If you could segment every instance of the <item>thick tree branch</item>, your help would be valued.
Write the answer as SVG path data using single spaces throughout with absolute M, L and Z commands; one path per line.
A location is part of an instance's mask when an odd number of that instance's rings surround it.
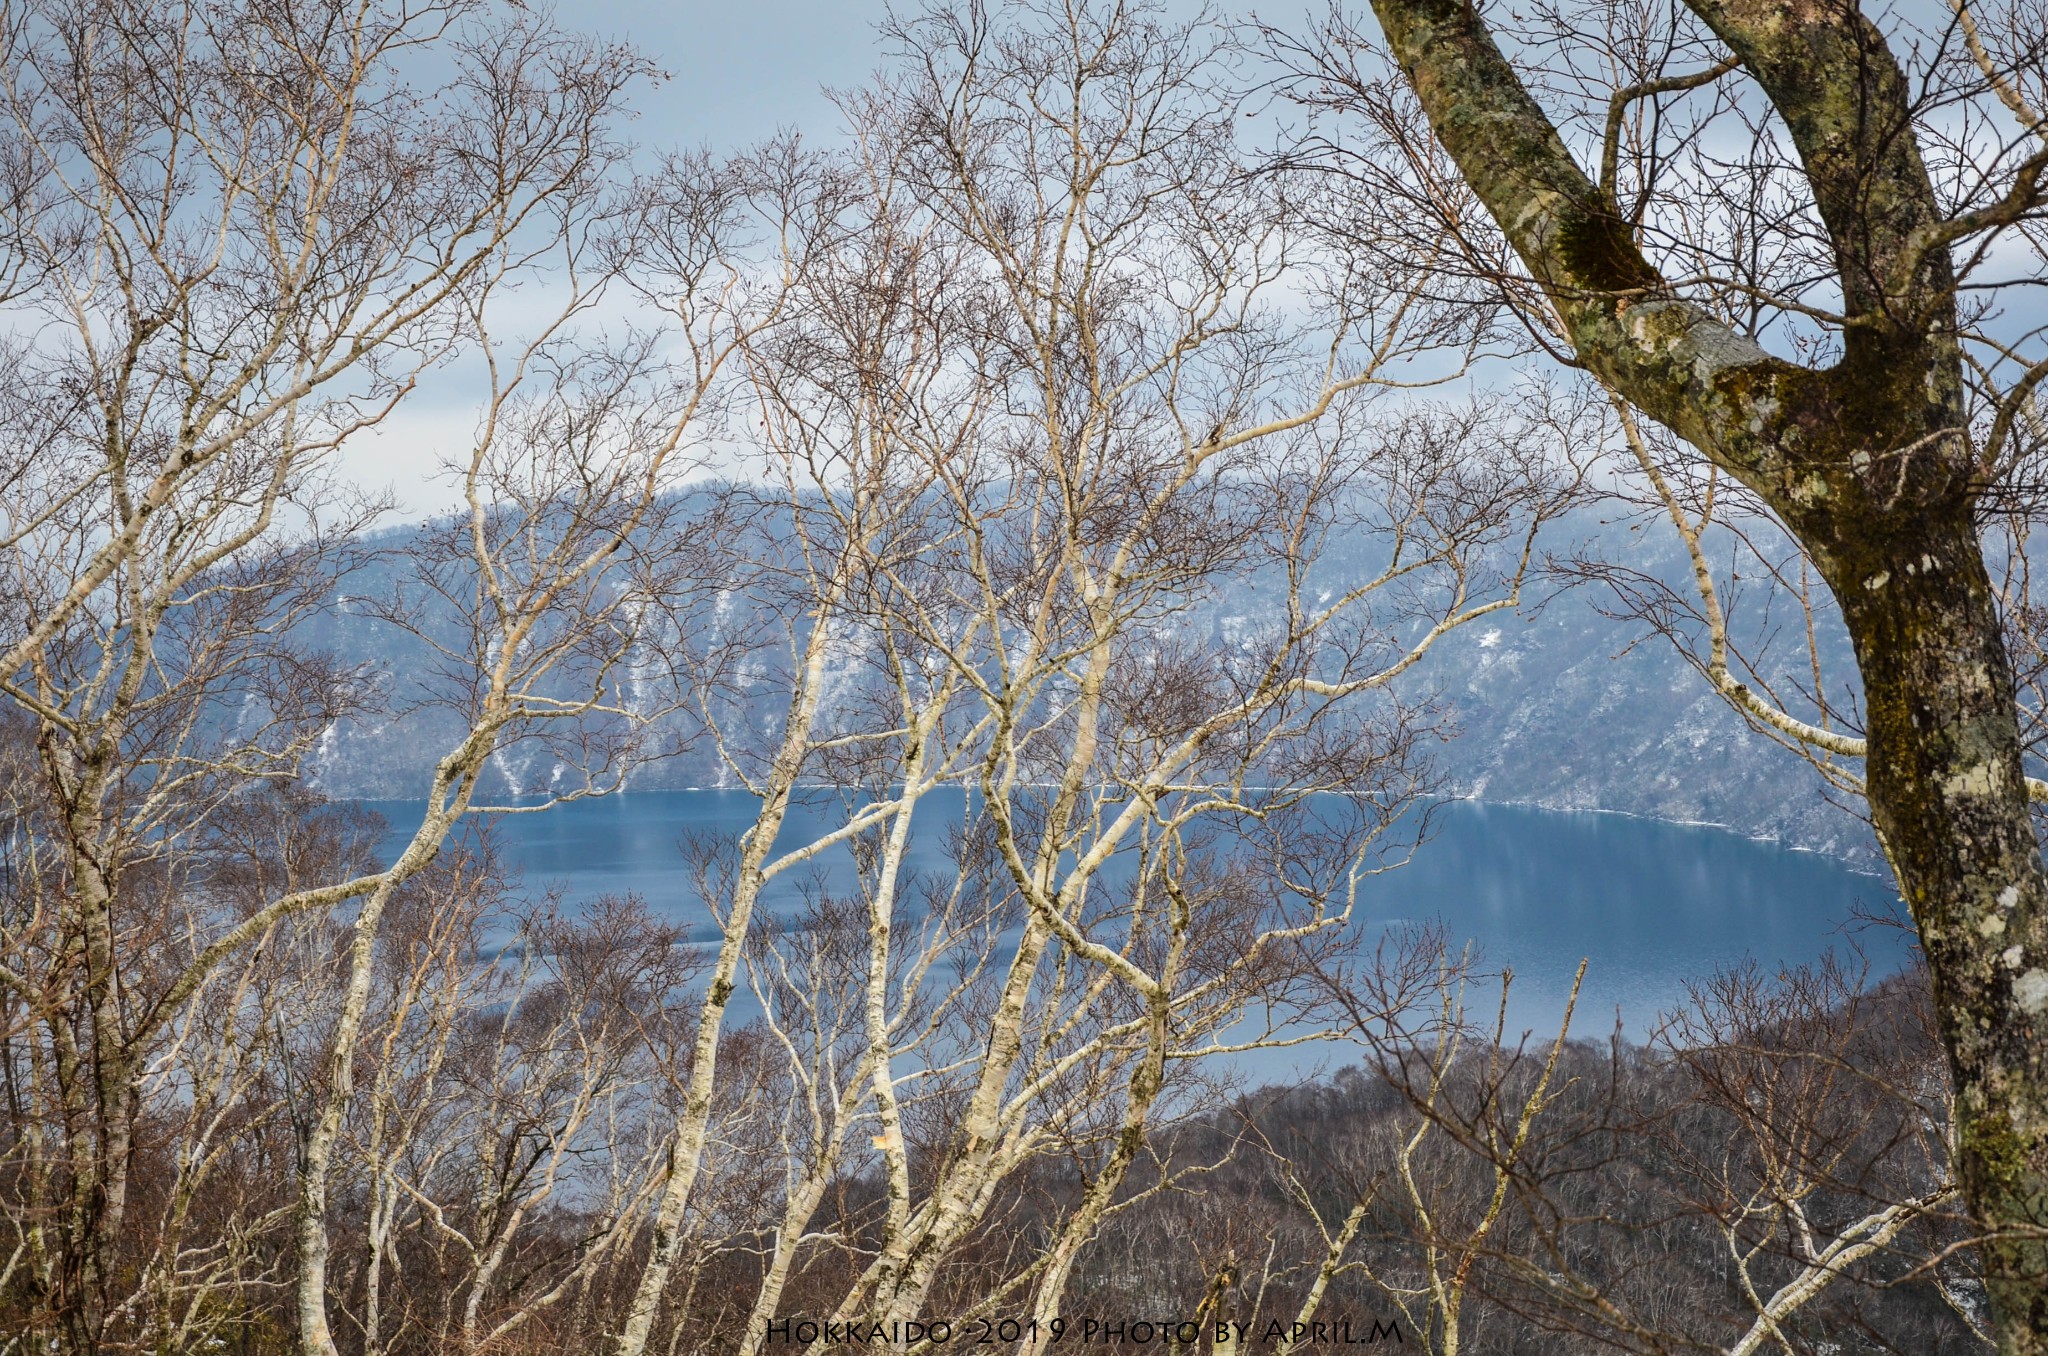
M 1473 9 L 1459 0 L 1378 0 L 1374 6 L 1393 54 L 1411 82 L 1441 142 L 1560 314 L 1580 360 L 1612 388 L 1715 457 L 1758 491 L 1778 498 L 1793 480 L 1774 436 L 1785 412 L 1808 403 L 1793 394 L 1812 374 L 1774 357 L 1697 305 L 1671 295 L 1598 185 L 1588 179 Z M 1752 418 L 1763 407 L 1774 413 L 1766 420 Z

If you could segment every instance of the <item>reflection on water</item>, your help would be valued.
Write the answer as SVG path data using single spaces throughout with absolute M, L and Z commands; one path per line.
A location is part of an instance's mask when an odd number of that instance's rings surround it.
M 1364 925 L 1375 929 L 1440 919 L 1455 938 L 1474 941 L 1485 965 L 1514 969 L 1511 1026 L 1552 1030 L 1580 957 L 1591 960 L 1574 1032 L 1604 1037 L 1619 1010 L 1630 1033 L 1638 1036 L 1659 1009 L 1684 1000 L 1685 982 L 1752 959 L 1767 969 L 1810 961 L 1826 950 L 1860 946 L 1875 974 L 1897 969 L 1909 955 L 1909 933 L 1858 921 L 1858 915 L 1902 916 L 1889 879 L 1858 873 L 1831 859 L 1746 839 L 1723 831 L 1615 816 L 1460 802 L 1439 808 L 1430 837 L 1407 865 L 1372 878 L 1363 892 Z M 751 823 L 755 802 L 743 793 L 684 791 L 626 794 L 500 820 L 498 839 L 531 888 L 560 883 L 572 899 L 632 891 L 700 938 L 710 935 L 676 845 L 690 832 L 737 832 Z M 966 797 L 953 791 L 930 796 L 911 857 L 919 871 L 945 870 L 944 825 L 960 823 Z M 791 844 L 829 822 L 823 805 L 796 807 L 783 837 Z M 842 854 L 819 867 L 827 887 L 843 888 L 851 867 Z M 416 806 L 378 803 L 400 833 L 416 820 Z M 792 900 L 798 882 L 789 880 L 778 899 Z

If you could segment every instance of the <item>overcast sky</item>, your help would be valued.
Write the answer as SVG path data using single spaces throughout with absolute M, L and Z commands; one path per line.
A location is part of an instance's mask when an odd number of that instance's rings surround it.
M 657 86 L 643 89 L 634 104 L 640 116 L 629 130 L 634 139 L 654 148 L 692 147 L 734 148 L 794 126 L 827 140 L 841 127 L 837 112 L 820 92 L 826 88 L 862 84 L 881 64 L 873 25 L 886 13 L 882 0 L 676 0 L 589 0 L 561 5 L 560 21 L 598 36 L 627 38 L 671 74 Z M 416 519 L 455 507 L 456 489 L 437 469 L 444 448 L 467 438 L 474 426 L 476 405 L 454 380 L 442 380 L 403 407 L 380 431 L 351 445 L 343 471 L 369 488 L 390 488 L 399 500 L 401 517 Z
M 672 74 L 661 87 L 644 96 L 640 132 L 653 143 L 735 145 L 766 136 L 782 126 L 813 126 L 824 120 L 836 127 L 835 113 L 820 95 L 821 87 L 853 85 L 864 81 L 879 63 L 873 24 L 886 13 L 880 0 L 679 0 L 604 0 L 585 9 L 564 5 L 562 19 L 603 35 L 626 37 Z
M 800 129 L 815 141 L 831 141 L 842 129 L 841 116 L 822 91 L 863 85 L 884 63 L 874 26 L 888 13 L 884 0 L 593 0 L 556 0 L 562 25 L 598 36 L 628 39 L 669 74 L 656 87 L 643 87 L 634 102 L 638 117 L 626 132 L 634 141 L 657 150 L 708 146 L 715 151 L 736 149 L 785 129 Z M 415 520 L 454 509 L 459 503 L 456 485 L 441 467 L 448 449 L 465 450 L 478 416 L 474 389 L 458 368 L 417 391 L 384 425 L 349 444 L 340 472 L 370 490 L 391 490 L 403 519 Z M 1203 0 L 1166 0 L 1167 11 L 1200 12 Z M 1209 7 L 1225 14 L 1250 10 L 1250 4 L 1225 1 Z M 901 9 L 915 13 L 920 0 L 902 0 Z
M 785 129 L 801 129 L 814 141 L 831 142 L 841 130 L 841 116 L 822 91 L 863 85 L 884 63 L 874 26 L 887 14 L 884 0 L 587 0 L 560 5 L 560 21 L 598 36 L 627 38 L 670 74 L 657 85 L 641 89 L 634 105 L 638 115 L 627 135 L 653 150 L 707 146 L 715 151 L 735 149 Z M 457 371 L 418 392 L 381 428 L 351 444 L 342 472 L 371 489 L 391 489 L 403 518 L 416 519 L 456 507 L 456 485 L 439 467 L 448 449 L 465 449 L 478 415 L 475 392 Z M 1249 12 L 1252 0 L 1218 0 L 1209 7 L 1227 16 Z M 1166 0 L 1169 11 L 1198 12 L 1203 0 Z M 1932 0 L 1907 0 L 1906 13 L 1925 9 L 1937 19 Z M 1314 4 L 1275 5 L 1303 18 Z M 2031 272 L 2032 260 L 2019 258 L 2020 271 Z M 914 12 L 920 0 L 902 0 Z

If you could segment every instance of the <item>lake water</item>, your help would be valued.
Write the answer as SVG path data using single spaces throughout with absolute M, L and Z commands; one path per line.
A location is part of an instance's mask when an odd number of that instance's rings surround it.
M 1458 802 L 1439 808 L 1432 835 L 1408 864 L 1373 878 L 1364 889 L 1362 926 L 1375 929 L 1439 919 L 1457 939 L 1474 941 L 1485 964 L 1514 968 L 1511 1024 L 1553 1031 L 1578 960 L 1590 961 L 1574 1032 L 1604 1036 L 1619 1012 L 1631 1034 L 1640 1035 L 1660 1009 L 1684 1001 L 1687 982 L 1752 959 L 1770 971 L 1858 945 L 1875 974 L 1898 969 L 1909 957 L 1910 933 L 1856 921 L 1859 915 L 1901 916 L 1901 906 L 1889 879 L 1860 873 L 1832 859 L 1717 830 L 1609 815 Z M 751 821 L 755 802 L 745 794 L 712 791 L 633 792 L 500 820 L 500 842 L 531 888 L 559 882 L 573 898 L 632 891 L 701 939 L 709 935 L 681 864 L 677 841 L 691 831 L 736 832 Z M 397 834 L 415 821 L 416 806 L 381 803 Z M 936 825 L 965 806 L 958 792 L 929 805 Z M 790 839 L 819 822 L 810 811 L 796 810 L 784 836 Z M 944 864 L 937 850 L 913 851 L 913 864 L 928 870 Z M 843 860 L 828 866 L 827 876 L 851 870 Z

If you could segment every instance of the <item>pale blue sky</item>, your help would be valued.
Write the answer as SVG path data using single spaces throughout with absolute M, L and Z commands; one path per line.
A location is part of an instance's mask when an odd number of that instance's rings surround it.
M 638 115 L 627 134 L 654 150 L 696 147 L 734 149 L 787 128 L 800 128 L 820 140 L 831 140 L 841 128 L 838 114 L 821 90 L 864 83 L 882 63 L 873 25 L 887 12 L 882 0 L 743 0 L 720 4 L 689 0 L 595 0 L 581 5 L 563 2 L 557 12 L 563 25 L 599 36 L 629 39 L 669 74 L 657 87 L 643 88 L 634 102 Z M 388 488 L 397 498 L 400 517 L 413 520 L 457 507 L 459 495 L 439 464 L 447 449 L 466 449 L 478 411 L 461 366 L 438 373 L 380 428 L 350 442 L 341 473 L 369 488 Z
M 670 80 L 643 96 L 639 136 L 650 144 L 734 146 L 766 136 L 785 126 L 837 128 L 835 112 L 820 94 L 821 86 L 850 86 L 864 81 L 880 62 L 873 26 L 887 11 L 881 0 L 737 0 L 725 3 L 607 0 L 582 6 L 564 4 L 560 12 L 563 21 L 595 33 L 627 38 L 670 72 Z
M 842 130 L 841 116 L 822 91 L 864 85 L 885 63 L 874 26 L 888 14 L 884 0 L 739 0 L 728 3 L 592 0 L 579 4 L 556 1 L 562 26 L 597 36 L 628 39 L 669 74 L 656 87 L 642 88 L 633 103 L 638 115 L 626 133 L 636 142 L 654 151 L 704 147 L 732 151 L 786 129 L 799 129 L 816 142 L 832 142 Z M 393 492 L 401 519 L 415 520 L 459 507 L 458 485 L 442 466 L 449 451 L 466 452 L 477 418 L 475 375 L 459 364 L 436 373 L 380 427 L 352 440 L 342 458 L 341 474 L 368 488 Z M 1166 0 L 1167 9 L 1192 14 L 1203 9 L 1202 0 Z M 1220 13 L 1242 12 L 1250 0 L 1213 6 Z M 900 10 L 915 14 L 921 0 L 901 0 Z

